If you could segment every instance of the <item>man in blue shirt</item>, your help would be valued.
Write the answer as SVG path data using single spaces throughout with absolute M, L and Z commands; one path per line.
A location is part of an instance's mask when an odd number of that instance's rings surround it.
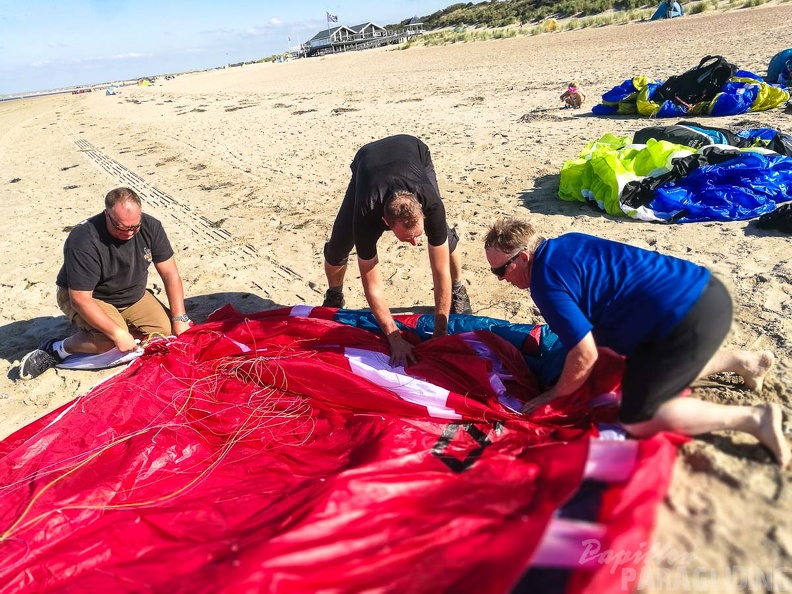
M 526 413 L 559 397 L 569 395 L 584 384 L 598 358 L 598 347 L 606 347 L 626 358 L 619 418 L 627 431 L 641 438 L 663 431 L 692 435 L 727 429 L 748 432 L 769 448 L 783 468 L 792 455 L 783 434 L 781 408 L 775 403 L 747 406 L 731 406 L 678 397 L 695 379 L 726 371 L 741 375 L 746 387 L 759 391 L 775 357 L 768 351 L 731 351 L 720 348 L 732 322 L 732 301 L 724 285 L 705 268 L 688 261 L 583 234 L 570 233 L 548 241 L 538 235 L 528 222 L 507 218 L 494 223 L 485 239 L 486 256 L 495 275 L 519 288 L 531 290 L 531 296 L 552 330 L 558 335 L 568 354 L 557 384 L 522 408 Z

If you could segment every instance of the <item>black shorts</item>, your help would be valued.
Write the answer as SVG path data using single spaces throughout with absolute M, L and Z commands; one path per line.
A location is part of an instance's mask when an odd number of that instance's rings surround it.
M 668 336 L 641 344 L 634 353 L 626 358 L 622 387 L 622 401 L 619 413 L 619 421 L 627 424 L 643 422 L 652 418 L 663 403 L 677 396 L 695 380 L 720 347 L 728 332 L 732 321 L 732 303 L 730 295 L 721 281 L 712 276 L 699 299 Z
M 332 266 L 341 266 L 347 264 L 349 255 L 354 246 L 354 237 L 352 225 L 352 217 L 351 212 L 345 214 L 343 204 L 342 209 L 339 213 L 334 224 L 330 240 L 325 243 L 324 248 L 324 257 L 326 262 Z M 457 246 L 458 242 L 458 236 L 455 229 L 448 227 L 447 232 L 449 248 L 450 253 L 453 253 Z

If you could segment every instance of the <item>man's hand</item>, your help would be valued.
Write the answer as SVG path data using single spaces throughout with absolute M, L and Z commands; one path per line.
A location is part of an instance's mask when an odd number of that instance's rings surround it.
M 442 337 L 448 335 L 448 320 L 447 316 L 443 315 L 434 315 L 434 327 L 433 334 L 432 338 Z
M 536 398 L 523 405 L 521 412 L 526 415 L 547 404 L 556 398 L 570 395 L 582 386 L 590 375 L 598 358 L 598 349 L 591 332 L 588 332 L 568 353 L 559 379 L 553 387 Z
M 401 337 L 397 326 L 388 308 L 382 289 L 382 281 L 379 273 L 378 258 L 376 257 L 370 260 L 362 260 L 358 257 L 358 263 L 365 295 L 374 316 L 381 330 L 388 340 L 390 352 L 390 362 L 391 366 L 402 365 L 416 361 L 412 351 L 413 346 Z
M 554 389 L 551 389 L 526 403 L 522 406 L 521 411 L 522 414 L 529 414 L 549 403 L 558 397 L 558 396 Z
M 434 286 L 435 307 L 434 312 L 434 337 L 446 335 L 452 299 L 450 267 L 450 255 L 447 239 L 441 246 L 428 245 L 428 251 Z
M 125 353 L 134 351 L 139 347 L 133 336 L 126 330 L 118 328 L 116 333 L 115 331 L 110 337 L 113 342 L 120 352 Z
M 387 336 L 390 350 L 390 364 L 393 366 L 404 366 L 410 363 L 416 363 L 416 358 L 412 351 L 414 347 L 402 337 L 398 330 L 392 332 Z
M 162 279 L 172 315 L 179 315 L 185 313 L 183 284 L 175 260 L 173 256 L 166 261 L 154 264 L 156 269 Z M 171 328 L 174 335 L 177 336 L 189 329 L 189 323 L 172 321 Z

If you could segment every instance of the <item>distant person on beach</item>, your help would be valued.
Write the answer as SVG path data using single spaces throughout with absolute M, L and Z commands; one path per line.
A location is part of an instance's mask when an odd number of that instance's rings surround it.
M 764 78 L 767 83 L 780 84 L 788 87 L 792 85 L 792 48 L 787 48 L 775 54 L 771 59 L 768 65 L 767 74 Z
M 64 262 L 56 278 L 58 307 L 77 328 L 76 333 L 63 340 L 48 339 L 22 359 L 20 366 L 20 379 L 36 378 L 74 353 L 97 354 L 106 352 L 115 347 L 123 354 L 139 348 L 136 341 L 155 335 L 178 335 L 189 329 L 190 321 L 185 312 L 183 285 L 170 243 L 160 222 L 142 211 L 140 197 L 130 188 L 117 188 L 106 194 L 104 211 L 78 224 L 70 231 L 64 246 Z M 170 312 L 146 289 L 149 265 L 153 263 L 162 280 L 170 307 Z
M 598 358 L 598 347 L 604 347 L 626 357 L 619 418 L 628 433 L 641 438 L 665 431 L 693 435 L 722 430 L 739 430 L 753 435 L 769 449 L 783 468 L 790 461 L 790 450 L 783 433 L 781 408 L 773 402 L 750 406 L 732 406 L 703 401 L 690 397 L 679 397 L 694 380 L 722 372 L 732 372 L 742 376 L 745 387 L 759 391 L 775 357 L 768 351 L 730 351 L 719 348 L 732 325 L 732 301 L 724 285 L 707 269 L 685 260 L 579 233 L 571 233 L 547 240 L 537 234 L 531 223 L 515 219 L 503 219 L 492 225 L 485 239 L 485 252 L 493 274 L 518 288 L 527 289 L 546 322 L 559 337 L 567 353 L 562 372 L 555 386 L 523 406 L 524 414 L 557 399 L 569 395 L 582 386 L 591 373 Z
M 383 232 L 391 230 L 400 241 L 416 245 L 418 238 L 426 232 L 435 299 L 434 336 L 446 335 L 449 313 L 472 313 L 467 293 L 462 281 L 461 261 L 457 250 L 458 236 L 447 224 L 444 205 L 441 198 L 429 149 L 420 139 L 408 135 L 397 135 L 367 144 L 358 150 L 351 165 L 352 176 L 332 230 L 331 237 L 324 247 L 325 271 L 329 286 L 322 306 L 340 308 L 344 306 L 343 285 L 349 254 L 355 248 L 365 296 L 376 320 L 389 341 L 392 365 L 415 361 L 410 344 L 402 338 L 390 313 L 383 291 L 376 245 Z
M 573 81 L 568 84 L 567 90 L 559 98 L 565 102 L 565 107 L 569 107 L 577 109 L 581 107 L 585 101 L 586 96 L 575 81 Z
M 789 87 L 792 87 L 792 57 L 786 61 L 782 70 L 779 74 L 778 81 L 779 84 Z

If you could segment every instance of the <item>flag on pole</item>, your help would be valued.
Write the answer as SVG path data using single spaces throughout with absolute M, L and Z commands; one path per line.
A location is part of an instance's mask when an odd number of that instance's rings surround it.
M 288 36 L 287 38 L 290 43 L 291 39 L 290 36 L 289 38 Z
M 327 12 L 326 14 L 328 23 L 329 22 L 336 22 L 338 21 L 338 17 Z

